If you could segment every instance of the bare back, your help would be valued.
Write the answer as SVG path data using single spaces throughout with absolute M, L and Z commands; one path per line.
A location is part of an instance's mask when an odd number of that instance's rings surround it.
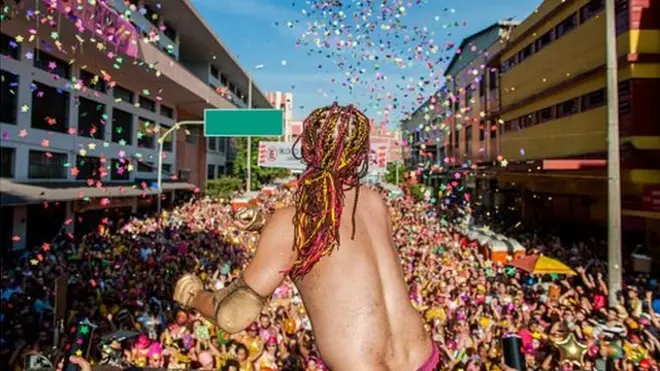
M 324 360 L 330 368 L 337 370 L 415 370 L 423 364 L 432 352 L 429 336 L 424 330 L 422 318 L 410 303 L 398 255 L 393 245 L 391 221 L 387 207 L 379 194 L 366 188 L 361 188 L 356 213 L 356 228 L 355 239 L 351 241 L 352 225 L 351 220 L 355 191 L 347 192 L 340 230 L 340 247 L 329 256 L 322 259 L 304 279 L 296 282 L 310 317 L 318 346 Z

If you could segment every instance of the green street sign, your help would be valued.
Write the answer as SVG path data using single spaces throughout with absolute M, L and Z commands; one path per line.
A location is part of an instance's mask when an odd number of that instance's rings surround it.
M 208 137 L 247 137 L 256 136 L 267 137 L 282 136 L 284 123 L 283 115 L 283 111 L 279 109 L 204 109 L 204 135 Z

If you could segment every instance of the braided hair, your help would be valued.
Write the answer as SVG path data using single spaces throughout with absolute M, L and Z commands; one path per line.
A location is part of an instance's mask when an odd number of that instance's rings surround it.
M 295 235 L 294 246 L 299 256 L 288 273 L 294 279 L 303 278 L 322 257 L 331 254 L 338 246 L 340 240 L 339 229 L 344 203 L 344 192 L 354 188 L 356 192 L 352 215 L 352 240 L 355 236 L 355 216 L 359 190 L 360 179 L 367 174 L 368 167 L 370 123 L 368 118 L 354 106 L 341 107 L 336 102 L 333 105 L 317 109 L 311 113 L 303 123 L 303 132 L 293 145 L 301 145 L 301 156 L 307 167 L 298 182 L 298 188 L 294 197 L 296 209 L 294 219 Z

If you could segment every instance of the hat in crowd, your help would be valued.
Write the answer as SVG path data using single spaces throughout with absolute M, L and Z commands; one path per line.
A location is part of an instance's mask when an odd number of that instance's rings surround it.
M 272 336 L 268 339 L 267 344 L 268 345 L 277 345 L 278 343 L 277 337 L 273 336 Z
M 138 338 L 136 344 L 136 348 L 141 349 L 147 349 L 150 345 L 150 341 L 148 337 L 144 334 L 140 334 Z

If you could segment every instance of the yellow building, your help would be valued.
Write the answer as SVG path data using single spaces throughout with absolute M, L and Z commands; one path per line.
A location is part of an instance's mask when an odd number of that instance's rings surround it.
M 499 111 L 488 113 L 499 117 L 500 126 L 499 147 L 507 169 L 498 174 L 499 183 L 521 189 L 525 202 L 524 217 L 534 219 L 553 218 L 567 222 L 589 220 L 602 225 L 607 219 L 606 193 L 607 114 L 605 22 L 604 0 L 545 0 L 538 9 L 513 30 L 498 52 L 489 62 L 489 67 L 499 67 Z M 657 233 L 660 228 L 660 117 L 655 108 L 660 102 L 660 2 L 644 0 L 616 0 L 617 36 L 622 184 L 624 227 L 646 233 L 647 243 L 659 245 Z M 542 210 L 543 215 L 536 214 L 534 210 Z

